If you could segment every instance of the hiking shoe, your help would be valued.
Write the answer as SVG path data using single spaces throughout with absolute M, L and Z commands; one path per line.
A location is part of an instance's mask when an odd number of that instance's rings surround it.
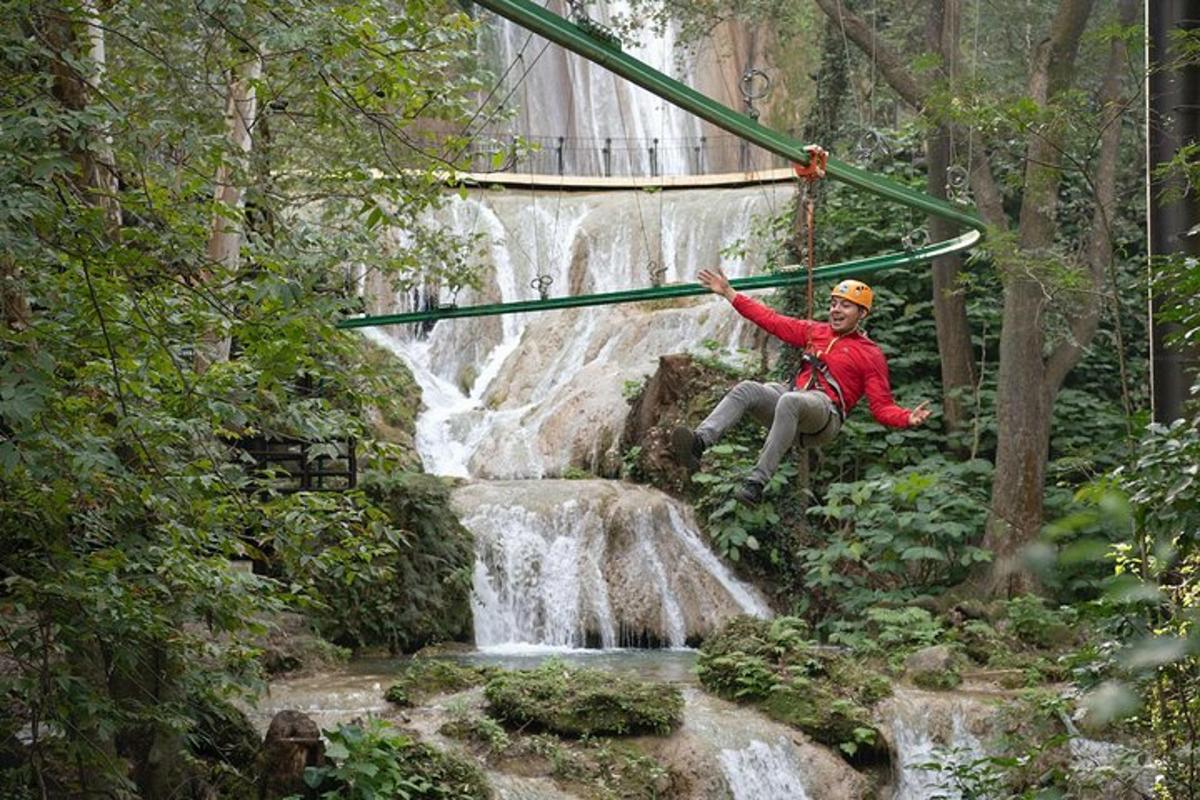
M 672 431 L 671 438 L 672 452 L 677 463 L 686 469 L 689 474 L 699 471 L 701 457 L 706 446 L 690 428 L 679 424 Z
M 762 499 L 764 488 L 764 484 L 752 479 L 747 479 L 739 489 L 735 491 L 734 496 L 736 500 L 744 505 L 751 506 L 756 506 Z

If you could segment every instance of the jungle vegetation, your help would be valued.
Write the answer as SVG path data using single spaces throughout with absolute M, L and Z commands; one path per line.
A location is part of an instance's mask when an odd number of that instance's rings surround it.
M 284 609 L 301 610 L 336 644 L 410 651 L 432 641 L 463 638 L 472 545 L 447 507 L 445 485 L 415 470 L 411 452 L 376 438 L 368 421 L 380 413 L 402 427 L 412 408 L 378 408 L 407 379 L 378 369 L 378 358 L 331 322 L 361 309 L 356 280 L 371 275 L 405 292 L 426 281 L 471 282 L 470 246 L 419 222 L 444 196 L 438 171 L 458 166 L 494 77 L 476 52 L 477 18 L 438 0 L 214 0 L 135 3 L 13 0 L 0 23 L 0 176 L 0 642 L 0 791 L 15 797 L 166 797 L 202 783 L 220 790 L 241 780 L 202 758 L 200 709 L 261 688 L 263 620 Z M 653 3 L 655 14 L 682 20 L 700 41 L 709 27 L 735 17 L 768 18 L 781 46 L 822 42 L 814 105 L 789 112 L 831 150 L 879 140 L 863 157 L 875 169 L 936 193 L 969 191 L 992 229 L 987 247 L 959 262 L 887 274 L 871 333 L 889 351 L 898 398 L 941 397 L 943 427 L 893 433 L 863 422 L 811 466 L 812 499 L 772 487 L 773 503 L 747 518 L 722 496 L 751 444 L 735 441 L 721 453 L 713 484 L 694 487 L 716 547 L 794 594 L 793 614 L 818 638 L 869 648 L 889 610 L 960 589 L 1007 601 L 1037 593 L 1022 614 L 1081 630 L 1071 677 L 1091 720 L 1138 737 L 1162 766 L 1161 796 L 1196 797 L 1200 665 L 1194 628 L 1200 511 L 1200 415 L 1154 425 L 1147 414 L 1144 214 L 1140 167 L 1140 35 L 1134 3 L 1079 0 L 1000 7 L 947 1 L 719 0 L 709 3 Z M 258 434 L 330 443 L 356 437 L 363 462 L 358 490 L 337 495 L 285 494 L 255 473 L 238 441 Z M 821 196 L 818 254 L 868 255 L 923 225 L 831 187 Z M 1189 347 L 1200 339 L 1200 266 L 1181 257 L 1154 264 L 1154 285 L 1180 301 L 1163 310 Z M 762 222 L 793 256 L 796 219 Z M 1163 166 L 1195 184 L 1196 151 Z M 404 243 L 380 247 L 382 230 L 404 225 Z M 344 734 L 347 752 L 363 734 Z

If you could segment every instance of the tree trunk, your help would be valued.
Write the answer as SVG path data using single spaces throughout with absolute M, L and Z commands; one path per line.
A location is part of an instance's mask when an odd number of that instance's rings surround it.
M 244 193 L 242 183 L 247 177 L 257 111 L 257 83 L 262 73 L 262 57 L 256 53 L 252 53 L 231 69 L 227 86 L 227 99 L 225 115 L 226 136 L 231 156 L 222 160 L 215 177 L 215 202 L 217 206 L 206 251 L 209 263 L 232 271 L 238 268 L 242 240 Z M 229 360 L 231 340 L 225 332 L 213 329 L 202 334 L 196 350 L 195 370 L 203 373 L 211 364 Z M 211 276 L 204 274 L 201 279 L 206 282 Z
M 41 19 L 42 34 L 54 55 L 50 67 L 54 78 L 53 95 L 63 106 L 74 111 L 82 111 L 89 106 L 104 74 L 106 54 L 103 34 L 94 0 L 88 0 L 78 9 L 50 8 Z M 111 145 L 103 132 L 96 131 L 85 146 L 80 146 L 74 141 L 63 143 L 79 167 L 74 182 L 80 195 L 88 204 L 104 209 L 108 235 L 116 235 L 121 223 L 117 176 Z
M 994 552 L 994 560 L 983 585 L 990 596 L 1009 596 L 1030 591 L 1034 586 L 1032 574 L 1021 557 L 1021 549 L 1039 532 L 1042 522 L 1044 482 L 1049 449 L 1051 403 L 1044 388 L 1045 371 L 1041 350 L 1044 335 L 1042 325 L 1043 287 L 1028 276 L 1009 280 L 1006 290 L 1000 346 L 997 397 L 998 438 L 992 494 L 992 506 L 982 546 Z M 1014 254 L 1002 268 L 1017 271 L 1024 269 L 1019 254 Z
M 943 430 L 949 436 L 963 429 L 972 404 L 967 403 L 974 388 L 974 357 L 964 295 L 959 285 L 961 255 L 953 254 L 934 259 L 932 263 L 933 303 L 943 391 Z M 941 53 L 943 77 L 953 89 L 956 76 L 960 9 L 959 0 L 936 0 L 931 5 L 926 31 L 926 42 L 931 52 Z M 948 169 L 951 162 L 951 129 L 946 123 L 930 130 L 926 140 L 927 158 L 927 193 L 940 199 L 947 200 Z M 958 225 L 932 214 L 927 221 L 932 242 L 944 241 L 958 235 Z M 962 455 L 966 448 L 961 444 L 956 448 Z
M 8 329 L 19 332 L 27 329 L 31 322 L 31 314 L 20 269 L 15 260 L 8 252 L 0 256 L 0 311 L 3 315 L 3 322 Z

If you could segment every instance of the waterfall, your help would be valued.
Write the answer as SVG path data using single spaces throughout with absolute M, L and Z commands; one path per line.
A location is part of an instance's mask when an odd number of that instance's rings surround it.
M 694 689 L 684 689 L 686 704 L 681 732 L 695 750 L 697 759 L 717 767 L 719 784 L 702 787 L 695 796 L 712 797 L 731 797 L 735 800 L 826 800 L 867 796 L 867 780 L 842 759 L 827 749 L 813 744 L 798 731 L 746 708 L 705 694 Z
M 426 412 L 418 420 L 417 440 L 427 472 L 492 480 L 560 476 L 569 466 L 603 475 L 616 472 L 617 442 L 627 407 L 623 386 L 654 372 L 659 355 L 703 348 L 706 341 L 728 351 L 749 343 L 749 328 L 721 300 L 706 297 L 663 304 L 647 303 L 443 321 L 422 339 L 415 331 L 396 328 L 366 334 L 409 362 L 425 393 Z M 465 237 L 481 234 L 485 242 L 478 254 L 482 287 L 440 299 L 461 304 L 537 299 L 530 283 L 541 274 L 550 278 L 553 295 L 605 292 L 651 285 L 650 265 L 662 265 L 664 282 L 690 281 L 701 266 L 720 263 L 733 276 L 745 275 L 760 258 L 759 242 L 750 238 L 755 221 L 784 208 L 791 187 L 765 186 L 735 189 L 648 193 L 640 191 L 576 194 L 477 190 L 464 199 L 453 197 L 439 218 L 449 233 Z M 371 306 L 380 313 L 407 308 L 407 296 L 388 303 L 383 287 L 374 287 Z M 749 248 L 743 257 L 720 255 L 741 243 Z
M 498 77 L 506 71 L 499 96 L 512 95 L 508 105 L 517 107 L 513 119 L 491 125 L 485 133 L 494 139 L 492 146 L 504 149 L 517 134 L 542 147 L 508 169 L 549 174 L 606 175 L 686 174 L 777 166 L 766 152 L 753 148 L 745 154 L 736 139 L 643 89 L 507 20 L 499 19 L 487 28 L 484 45 L 491 53 Z M 764 49 L 762 40 L 770 31 L 751 29 L 727 21 L 708 33 L 703 47 L 688 51 L 678 48 L 679 24 L 671 20 L 658 32 L 643 30 L 623 35 L 623 50 L 637 59 L 732 108 L 744 109 L 739 80 L 747 67 L 770 67 L 759 60 Z M 589 18 L 612 29 L 635 18 L 627 0 L 586 3 Z M 545 8 L 569 19 L 570 10 L 565 0 L 550 0 Z
M 781 739 L 773 746 L 755 739 L 743 750 L 725 749 L 720 752 L 720 763 L 728 779 L 734 800 L 769 800 L 773 798 L 792 800 L 809 800 L 810 796 L 805 790 L 802 773 L 792 754 L 793 749 L 786 739 Z
M 741 583 L 704 548 L 689 511 L 675 500 L 648 488 L 598 480 L 482 482 L 456 490 L 455 501 L 464 523 L 477 537 L 477 557 L 474 574 L 475 643 L 487 647 L 535 644 L 562 647 L 597 645 L 607 648 L 650 642 L 678 648 L 712 629 L 721 619 L 737 614 L 769 616 L 769 606 L 754 588 Z
M 926 692 L 897 687 L 895 695 L 881 705 L 880 714 L 890 727 L 894 760 L 894 800 L 923 800 L 935 795 L 953 800 L 961 796 L 953 774 L 954 768 L 968 766 L 987 757 L 983 741 L 995 713 L 994 706 L 969 696 L 958 694 Z

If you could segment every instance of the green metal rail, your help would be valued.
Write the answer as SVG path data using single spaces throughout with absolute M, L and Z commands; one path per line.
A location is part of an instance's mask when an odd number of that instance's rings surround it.
M 497 304 L 461 307 L 449 306 L 425 311 L 344 319 L 337 325 L 342 328 L 354 328 L 506 313 L 515 313 L 685 297 L 709 293 L 708 289 L 697 283 L 681 283 L 641 289 L 575 296 L 552 297 L 545 300 L 529 300 Z M 979 241 L 981 234 L 977 231 L 971 231 L 963 236 L 900 254 L 889 254 L 823 266 L 814 270 L 814 279 L 820 280 L 850 277 L 884 268 L 917 263 L 964 249 Z M 808 273 L 803 267 L 788 267 L 775 273 L 731 280 L 731 286 L 740 291 L 756 290 L 805 282 Z
M 794 163 L 807 164 L 809 157 L 801 141 L 772 130 L 669 77 L 623 52 L 617 45 L 526 0 L 474 0 L 479 4 L 523 27 L 590 60 L 679 107 Z M 904 265 L 966 250 L 980 241 L 985 224 L 971 209 L 952 204 L 829 157 L 826 172 L 829 177 L 875 195 L 928 214 L 950 220 L 970 229 L 960 236 L 916 250 L 888 254 L 822 267 L 814 271 L 814 278 L 836 278 Z M 692 283 L 573 297 L 562 297 L 465 307 L 446 307 L 420 312 L 351 318 L 340 321 L 337 327 L 354 328 L 472 316 L 478 316 L 650 300 L 707 293 L 708 289 Z M 794 283 L 808 279 L 804 271 L 790 271 L 731 281 L 738 290 L 760 289 Z

